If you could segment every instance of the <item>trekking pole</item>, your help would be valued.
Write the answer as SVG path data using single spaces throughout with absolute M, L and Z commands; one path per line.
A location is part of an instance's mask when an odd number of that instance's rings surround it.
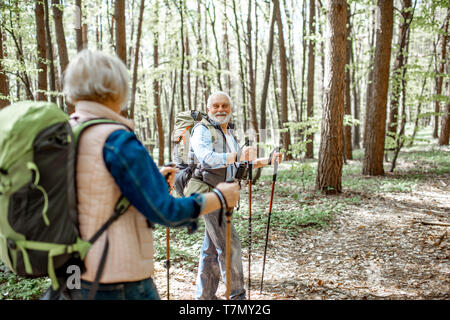
M 233 212 L 233 208 L 228 208 L 228 206 L 224 196 L 218 189 L 214 189 L 214 191 L 220 199 L 221 205 L 221 210 L 219 218 L 219 227 L 222 223 L 222 218 L 225 213 L 226 219 L 226 232 L 225 255 L 225 266 L 226 276 L 225 282 L 226 288 L 225 297 L 226 295 L 226 300 L 230 300 L 231 288 L 231 217 Z M 227 183 L 234 183 L 234 180 L 227 180 Z
M 252 187 L 252 176 L 253 162 L 249 160 L 248 165 L 248 174 L 249 206 L 249 217 L 248 234 L 249 240 L 248 247 L 249 245 L 248 260 L 248 298 L 250 301 L 251 281 L 251 261 L 252 239 Z
M 277 175 L 278 166 L 278 162 L 275 158 L 274 165 L 274 170 L 272 184 L 271 196 L 270 198 L 269 209 L 267 225 L 266 232 L 265 246 L 264 250 L 263 263 L 261 280 L 260 287 L 260 295 L 262 292 L 263 286 L 263 282 L 265 266 L 267 249 L 269 232 L 270 224 L 270 220 L 272 211 L 272 207 L 274 192 Z M 278 148 L 276 148 L 277 153 L 278 152 Z
M 166 260 L 165 265 L 166 263 L 167 281 L 167 300 L 170 300 L 170 231 L 169 227 L 166 227 Z M 176 165 L 172 163 L 170 163 L 165 165 L 165 167 L 173 167 Z M 171 173 L 167 173 L 165 176 L 165 180 L 167 181 Z M 169 184 L 169 194 L 171 194 L 171 189 Z
M 226 300 L 230 300 L 231 280 L 231 224 L 232 208 L 231 210 L 227 210 L 226 215 Z

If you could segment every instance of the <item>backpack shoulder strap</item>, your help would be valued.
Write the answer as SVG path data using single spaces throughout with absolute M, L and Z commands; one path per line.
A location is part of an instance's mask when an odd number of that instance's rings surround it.
M 200 122 L 197 123 L 197 125 L 202 125 L 208 129 L 211 135 L 212 139 L 212 143 L 214 144 L 218 137 L 217 128 L 216 130 L 215 126 L 208 121 L 207 118 L 203 118 Z

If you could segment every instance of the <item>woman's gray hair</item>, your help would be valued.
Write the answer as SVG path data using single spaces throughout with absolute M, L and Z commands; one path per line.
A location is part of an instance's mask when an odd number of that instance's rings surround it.
M 208 97 L 207 104 L 207 108 L 210 108 L 211 106 L 211 102 L 213 97 L 219 95 L 225 96 L 228 100 L 231 108 L 233 108 L 233 102 L 231 98 L 226 92 L 221 91 L 217 91 L 213 93 Z
M 117 57 L 98 51 L 91 51 L 85 48 L 73 58 L 66 69 L 64 73 L 63 92 L 70 103 L 76 103 L 77 101 L 86 100 L 102 103 L 107 101 L 120 102 L 123 106 L 127 102 L 129 94 L 129 73 L 124 63 Z

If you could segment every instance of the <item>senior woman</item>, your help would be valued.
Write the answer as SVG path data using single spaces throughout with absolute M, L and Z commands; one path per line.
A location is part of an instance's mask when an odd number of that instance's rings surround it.
M 122 194 L 130 201 L 131 206 L 102 236 L 91 248 L 85 259 L 86 270 L 81 276 L 81 295 L 86 299 L 94 282 L 105 243 L 108 237 L 109 250 L 95 299 L 160 299 L 159 295 L 152 278 L 154 269 L 153 254 L 153 238 L 152 229 L 148 221 L 170 227 L 190 226 L 195 228 L 198 217 L 220 208 L 219 196 L 213 193 L 176 199 L 169 194 L 167 184 L 162 174 L 170 174 L 172 185 L 175 169 L 165 168 L 160 172 L 151 157 L 132 131 L 133 122 L 120 116 L 119 112 L 126 104 L 129 92 L 129 76 L 125 65 L 116 57 L 100 52 L 83 50 L 69 63 L 64 76 L 64 93 L 69 101 L 75 105 L 75 111 L 71 116 L 71 125 L 93 118 L 104 118 L 114 120 L 120 124 L 101 124 L 87 128 L 80 138 L 76 172 L 79 224 L 82 239 L 89 239 L 112 214 L 117 200 Z M 239 198 L 239 188 L 237 184 L 223 184 L 216 186 L 222 193 L 229 206 L 234 206 Z

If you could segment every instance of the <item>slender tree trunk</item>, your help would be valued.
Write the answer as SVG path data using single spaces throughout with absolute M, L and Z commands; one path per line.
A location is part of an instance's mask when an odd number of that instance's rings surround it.
M 189 38 L 187 34 L 185 38 L 185 42 L 186 62 L 186 68 L 187 76 L 186 74 L 187 86 L 187 94 L 188 110 L 191 110 L 196 109 L 192 107 L 191 90 L 191 79 L 190 60 L 191 58 L 190 55 Z
M 177 79 L 177 72 L 175 69 L 172 81 L 172 94 L 170 106 L 169 117 L 169 132 L 172 133 L 174 128 L 174 124 L 175 104 L 176 87 Z M 170 159 L 168 160 L 172 161 L 172 142 L 170 142 L 169 145 L 169 155 Z
M 450 15 L 450 8 L 448 8 L 447 13 L 444 24 L 441 46 L 441 55 L 439 63 L 439 67 L 438 71 L 439 75 L 436 78 L 436 94 L 435 109 L 435 113 L 442 111 L 440 109 L 442 89 L 443 83 L 443 77 L 445 66 L 447 55 L 446 46 L 447 48 L 448 31 L 448 27 Z M 433 135 L 434 138 L 439 138 L 439 116 L 435 115 L 435 123 Z
M 2 30 L 0 24 L 0 110 L 5 107 L 9 105 L 10 103 L 8 99 L 9 95 L 9 86 L 8 77 L 4 71 L 2 60 L 6 56 L 4 55 L 3 42 L 3 35 Z
M 346 26 L 341 22 L 346 20 L 346 1 L 342 0 L 336 0 L 327 2 L 327 27 L 330 37 L 326 40 L 324 81 L 325 85 L 324 92 L 324 100 L 320 147 L 317 173 L 316 180 L 316 189 L 326 194 L 333 194 L 342 192 L 342 182 L 341 184 L 343 161 L 343 145 L 342 141 L 343 129 L 344 101 L 344 82 L 346 47 Z
M 178 4 L 177 7 L 179 11 L 181 23 L 180 34 L 181 59 L 181 63 L 180 84 L 180 94 L 181 110 L 184 111 L 185 109 L 184 92 L 183 94 L 184 86 L 184 79 L 185 57 L 184 36 L 184 4 L 182 0 L 180 0 L 180 4 L 178 8 Z
M 299 121 L 302 121 L 303 117 L 304 94 L 305 82 L 305 73 L 306 67 L 305 69 L 306 61 L 306 44 L 307 46 L 306 37 L 307 39 L 306 28 L 307 15 L 306 10 L 307 0 L 303 0 L 302 13 L 302 58 L 301 79 L 301 87 L 300 104 Z
M 351 97 L 350 93 L 351 85 L 351 75 L 350 71 L 351 55 L 351 48 L 352 44 L 350 39 L 351 35 L 350 7 L 347 3 L 346 8 L 347 15 L 346 42 L 346 59 L 345 78 L 344 107 L 344 114 L 351 117 Z M 344 160 L 353 160 L 352 153 L 352 125 L 345 125 L 344 128 Z
M 250 125 L 251 131 L 252 129 L 258 138 L 258 125 L 256 107 L 256 93 L 255 76 L 253 66 L 253 59 L 252 36 L 252 30 L 251 11 L 252 5 L 251 7 L 252 2 L 250 0 L 248 3 L 247 30 L 247 36 L 248 34 L 247 43 L 248 69 L 249 78 L 249 88 L 250 102 L 249 107 L 250 121 Z M 258 143 L 259 141 L 257 137 Z
M 218 40 L 216 32 L 216 14 L 215 7 L 216 6 L 212 5 L 212 9 L 213 13 L 211 15 L 211 6 L 206 6 L 206 10 L 210 19 L 211 28 L 213 37 L 214 38 L 216 55 L 217 63 L 216 72 L 217 82 L 220 91 L 223 91 L 223 88 L 221 80 L 221 56 L 220 54 Z
M 449 145 L 450 127 L 450 103 L 447 101 L 441 120 L 441 127 L 438 144 L 441 145 Z M 445 25 L 444 29 L 445 33 L 443 41 L 441 56 L 441 67 L 446 61 L 446 69 L 447 67 L 446 73 L 448 76 L 449 72 L 449 64 L 448 57 L 446 53 L 446 46 L 448 38 L 448 27 L 449 21 L 450 9 L 447 9 L 447 16 Z M 447 78 L 447 96 L 450 97 L 450 88 L 449 81 Z M 440 77 L 442 82 L 442 75 L 441 77 Z
M 164 131 L 162 121 L 161 109 L 160 104 L 160 86 L 159 79 L 155 78 L 153 81 L 153 93 L 155 109 L 156 120 L 156 124 L 158 133 L 158 144 L 159 150 L 158 165 L 161 166 L 164 164 L 164 154 L 165 146 Z M 159 64 L 159 33 L 156 27 L 154 33 L 153 51 L 153 55 L 154 69 L 158 68 Z M 155 6 L 156 14 L 155 16 L 158 17 L 159 9 L 159 5 Z M 155 25 L 159 24 L 155 21 Z M 182 94 L 182 90 L 180 93 Z
M 352 82 L 354 105 L 354 116 L 355 120 L 360 120 L 360 84 L 358 79 L 356 76 L 358 73 L 358 66 L 359 62 L 357 58 L 355 60 L 355 56 L 353 52 L 353 42 L 351 38 L 350 40 L 352 44 L 351 47 L 351 60 L 353 64 L 352 73 Z M 354 125 L 353 136 L 353 145 L 354 149 L 360 149 L 360 123 Z M 358 50 L 356 55 L 358 58 Z
M 241 86 L 242 95 L 242 99 L 243 121 L 243 128 L 245 133 L 247 130 L 247 98 L 246 91 L 247 93 L 246 82 L 244 72 L 244 66 L 242 58 L 241 41 L 239 24 L 238 19 L 237 9 L 235 0 L 232 1 L 234 15 L 235 25 L 236 38 L 238 49 L 239 71 Z
M 46 42 L 47 46 L 46 47 L 46 54 L 48 58 L 49 70 L 50 68 L 49 77 L 49 87 L 51 92 L 50 96 L 50 100 L 54 103 L 56 103 L 56 96 L 53 94 L 56 92 L 55 73 L 54 61 L 53 50 L 53 46 L 51 36 L 49 12 L 48 0 L 44 0 L 43 5 L 44 3 L 44 18 L 45 22 Z
M 374 56 L 371 52 L 370 59 L 369 70 L 366 89 L 366 106 L 364 122 L 363 141 L 363 148 L 366 148 L 366 140 L 367 127 L 369 120 L 369 110 L 370 104 L 373 98 L 373 92 L 374 70 Z M 374 47 L 375 29 L 376 29 L 375 22 L 376 17 L 375 16 L 375 10 L 373 10 L 371 16 L 373 21 L 372 30 L 368 38 L 369 40 L 369 47 L 372 48 Z
M 61 73 L 63 73 L 69 63 L 67 48 L 64 28 L 63 19 L 63 14 L 62 7 L 60 4 L 60 0 L 52 0 L 53 18 L 54 18 L 55 32 L 59 58 Z
M 134 65 L 133 71 L 132 88 L 131 92 L 130 113 L 130 119 L 134 119 L 135 107 L 136 88 L 137 84 L 137 78 L 139 62 L 140 45 L 142 29 L 143 15 L 145 4 L 145 0 L 141 0 L 140 7 L 137 35 L 136 42 Z
M 115 0 L 115 9 L 114 16 L 116 24 L 115 32 L 116 44 L 116 52 L 118 56 L 124 63 L 126 65 L 127 60 L 126 43 L 126 39 L 125 4 L 125 0 Z
M 228 93 L 231 97 L 231 80 L 230 71 L 231 73 L 230 64 L 230 54 L 229 41 L 227 23 L 228 25 L 227 6 L 227 0 L 224 0 L 224 10 L 223 31 L 223 40 L 225 52 L 225 68 L 228 73 L 227 73 L 225 77 L 225 81 Z
M 310 0 L 309 13 L 309 37 L 310 35 L 309 44 L 308 69 L 307 78 L 307 119 L 310 120 L 314 117 L 314 88 L 315 56 L 315 41 L 313 38 L 315 34 L 315 0 Z M 307 136 L 307 140 L 305 158 L 313 158 L 314 156 L 313 152 L 314 144 L 314 134 L 310 132 Z
M 79 15 L 76 19 L 77 23 L 76 22 L 75 28 L 76 44 L 77 52 L 79 52 L 83 49 L 83 45 L 82 26 L 82 1 L 80 0 L 76 0 L 75 2 L 76 8 L 77 6 L 76 14 Z
M 52 7 L 54 24 L 55 28 L 56 42 L 58 48 L 58 52 L 60 68 L 60 74 L 58 78 L 61 80 L 57 83 L 61 87 L 63 75 L 69 63 L 68 53 L 67 48 L 64 28 L 63 19 L 63 9 L 60 3 L 60 0 L 52 0 Z M 74 112 L 74 106 L 66 101 L 67 107 L 67 113 L 70 114 Z M 63 100 L 61 97 L 61 107 Z
M 270 25 L 269 36 L 269 40 L 267 52 L 264 79 L 263 86 L 261 94 L 260 111 L 261 120 L 260 125 L 261 131 L 266 130 L 266 108 L 268 92 L 270 78 L 270 74 L 273 61 L 273 53 L 274 33 L 275 17 L 276 11 L 274 7 L 272 10 L 272 15 Z M 278 5 L 278 2 L 275 2 L 273 6 Z
M 387 134 L 395 139 L 397 132 L 399 111 L 398 110 L 401 93 L 403 71 L 405 67 L 405 50 L 407 41 L 406 40 L 411 19 L 411 0 L 402 0 L 402 22 L 399 28 L 398 41 L 398 51 L 394 65 L 392 75 L 393 80 L 392 82 L 390 111 L 387 129 Z
M 46 41 L 45 24 L 45 20 L 44 7 L 42 2 L 36 0 L 35 9 L 36 30 L 37 48 L 37 59 L 38 79 L 38 92 L 36 96 L 38 100 L 43 101 L 47 101 L 46 91 L 48 90 L 47 85 L 47 70 Z
M 278 4 L 273 6 L 276 8 L 276 19 L 278 30 L 279 56 L 280 54 L 280 70 L 281 92 L 281 122 L 283 126 L 288 122 L 288 105 L 287 70 L 286 51 L 285 47 L 283 29 L 280 10 L 279 4 L 278 0 L 274 0 L 274 4 L 276 1 Z M 282 133 L 282 145 L 285 150 L 286 154 L 286 160 L 293 160 L 292 154 L 288 152 L 291 143 L 290 140 L 290 132 L 288 131 Z
M 393 23 L 393 0 L 378 0 L 379 18 L 377 21 L 377 27 L 374 67 L 373 98 L 369 107 L 369 118 L 366 136 L 367 142 L 364 157 L 362 173 L 366 175 L 384 175 L 383 161 L 385 137 L 386 117 L 386 107 L 388 87 L 391 46 Z

